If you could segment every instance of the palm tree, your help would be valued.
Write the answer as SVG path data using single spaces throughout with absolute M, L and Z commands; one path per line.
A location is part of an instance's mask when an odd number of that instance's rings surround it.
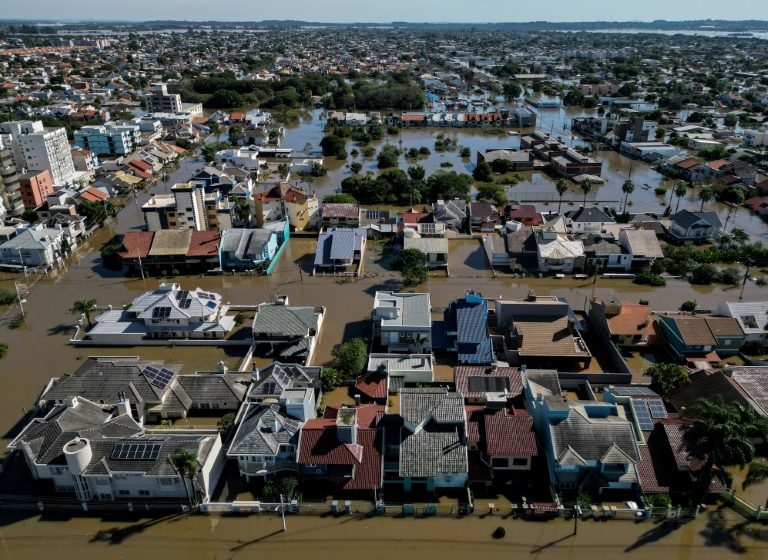
M 584 195 L 584 201 L 583 206 L 586 207 L 586 200 L 587 196 L 591 191 L 593 187 L 593 183 L 591 179 L 586 179 L 580 184 L 580 188 Z
M 93 326 L 92 325 L 90 314 L 97 309 L 97 301 L 94 299 L 87 300 L 78 300 L 74 302 L 73 306 L 70 311 L 72 314 L 79 315 L 85 315 L 89 326 Z
M 561 178 L 557 181 L 555 186 L 559 196 L 558 213 L 560 213 L 563 195 L 564 195 L 568 188 L 566 180 Z
M 750 463 L 747 475 L 742 484 L 742 490 L 752 486 L 760 484 L 768 479 L 768 460 L 761 458 L 760 459 L 754 460 Z M 766 501 L 766 507 L 768 507 L 768 498 Z
M 625 197 L 623 209 L 623 213 L 626 213 L 628 200 L 629 195 L 633 193 L 635 186 L 632 181 L 628 179 L 623 183 L 622 188 L 622 192 L 625 193 Z
M 712 188 L 708 186 L 704 186 L 706 187 L 701 188 L 699 192 L 698 197 L 701 203 L 700 211 L 703 211 L 703 206 L 714 198 L 714 192 Z
M 685 414 L 695 420 L 685 432 L 685 440 L 692 456 L 705 462 L 698 474 L 698 485 L 696 498 L 700 502 L 706 493 L 712 480 L 713 468 L 716 463 L 722 466 L 745 465 L 752 462 L 755 457 L 755 438 L 768 438 L 768 420 L 759 416 L 752 408 L 736 402 L 726 402 L 720 395 L 710 400 L 701 399 L 693 403 Z M 760 471 L 756 471 L 755 481 Z
M 184 485 L 185 493 L 191 507 L 193 504 L 193 497 L 186 482 L 189 478 L 192 488 L 192 492 L 194 492 L 194 477 L 197 472 L 199 465 L 195 454 L 187 450 L 179 448 L 168 456 L 168 460 L 174 470 L 181 478 Z
M 734 227 L 730 232 L 730 236 L 734 242 L 740 245 L 747 243 L 750 239 L 749 234 L 742 229 Z M 726 233 L 722 235 L 727 235 Z
M 430 339 L 423 333 L 418 332 L 414 334 L 412 341 L 413 345 L 415 346 L 418 353 L 422 353 L 424 346 Z
M 683 181 L 676 181 L 674 189 L 674 193 L 678 198 L 675 210 L 675 214 L 678 212 L 679 206 L 681 199 L 687 192 L 687 184 Z
M 724 231 L 726 227 L 733 214 L 734 218 L 737 211 L 746 198 L 744 189 L 736 188 L 738 189 L 734 189 L 732 196 L 733 200 L 733 206 L 731 206 L 727 215 L 726 220 L 723 226 Z

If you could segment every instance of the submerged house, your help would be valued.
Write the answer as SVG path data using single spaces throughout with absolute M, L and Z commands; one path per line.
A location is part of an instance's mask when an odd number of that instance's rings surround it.
M 313 274 L 353 274 L 357 275 L 361 273 L 367 238 L 367 231 L 363 228 L 331 228 L 319 234 L 315 255 Z
M 275 303 L 263 303 L 258 306 L 253 322 L 252 330 L 257 352 L 265 348 L 267 352 L 278 360 L 295 363 L 308 364 L 312 357 L 325 315 L 326 307 L 290 306 L 286 296 L 279 296 Z
M 488 329 L 488 308 L 487 301 L 478 292 L 468 291 L 464 298 L 453 300 L 445 310 L 442 326 L 444 330 L 445 346 L 447 350 L 458 354 L 458 364 L 491 364 L 495 362 L 493 347 Z
M 219 261 L 223 270 L 263 270 L 267 268 L 273 259 L 279 247 L 278 233 L 271 229 L 257 229 L 233 228 L 225 230 L 221 233 L 221 243 L 219 249 Z
M 369 404 L 352 407 L 326 407 L 322 417 L 310 420 L 301 428 L 299 442 L 298 461 L 300 475 L 306 479 L 321 479 L 335 483 L 341 491 L 374 491 L 381 488 L 383 477 L 383 465 L 381 449 L 381 440 L 378 424 L 383 412 L 383 407 Z
M 596 494 L 603 494 L 608 491 L 636 491 L 639 482 L 638 469 L 640 455 L 633 424 L 619 413 L 619 407 L 614 403 L 597 401 L 587 381 L 582 382 L 574 398 L 569 398 L 567 391 L 563 391 L 557 372 L 541 370 L 537 371 L 529 370 L 524 373 L 523 380 L 526 408 L 532 415 L 536 432 L 546 452 L 551 482 L 556 490 L 589 491 Z

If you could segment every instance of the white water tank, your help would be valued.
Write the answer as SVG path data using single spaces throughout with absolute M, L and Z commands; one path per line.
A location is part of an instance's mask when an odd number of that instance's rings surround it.
M 71 473 L 78 475 L 83 473 L 92 459 L 92 449 L 88 439 L 78 437 L 65 444 L 63 449 L 67 464 Z

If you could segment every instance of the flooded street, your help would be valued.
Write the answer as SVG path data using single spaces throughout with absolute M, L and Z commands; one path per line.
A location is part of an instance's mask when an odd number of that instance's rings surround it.
M 286 517 L 287 533 L 283 533 L 279 516 L 224 517 L 178 516 L 157 520 L 114 521 L 88 518 L 68 520 L 64 523 L 34 517 L 0 527 L 0 558 L 11 560 L 35 560 L 54 549 L 66 560 L 80 558 L 166 560 L 170 558 L 208 559 L 267 558 L 293 560 L 314 559 L 403 558 L 412 559 L 441 558 L 447 560 L 506 558 L 568 559 L 579 560 L 590 557 L 677 560 L 762 559 L 768 555 L 768 530 L 758 524 L 741 524 L 741 519 L 729 511 L 712 508 L 694 520 L 677 527 L 671 524 L 622 520 L 603 522 L 591 520 L 578 521 L 574 535 L 574 521 L 530 522 L 492 517 L 405 519 L 357 516 L 290 516 Z M 506 536 L 498 540 L 491 539 L 491 534 L 498 525 L 506 528 Z

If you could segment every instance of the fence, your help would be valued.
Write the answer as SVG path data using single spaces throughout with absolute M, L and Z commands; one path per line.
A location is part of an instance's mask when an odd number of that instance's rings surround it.
M 721 498 L 736 511 L 748 518 L 760 521 L 761 520 L 768 520 L 768 509 L 762 506 L 755 506 L 743 498 L 739 496 L 733 491 L 729 492 L 725 492 L 720 495 Z

